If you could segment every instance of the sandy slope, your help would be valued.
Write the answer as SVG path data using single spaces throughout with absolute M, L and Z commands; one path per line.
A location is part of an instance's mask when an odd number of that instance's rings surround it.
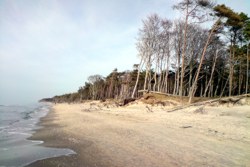
M 52 125 L 50 129 L 44 125 L 46 130 L 37 134 L 36 138 L 48 138 L 52 136 L 53 140 L 48 141 L 46 145 L 60 147 L 70 147 L 76 151 L 77 155 L 70 157 L 41 161 L 30 166 L 43 166 L 40 164 L 51 164 L 59 166 L 96 166 L 143 167 L 190 166 L 250 166 L 250 106 L 218 107 L 205 107 L 203 114 L 194 112 L 197 108 L 193 107 L 183 110 L 172 112 L 166 112 L 167 107 L 148 107 L 144 104 L 134 104 L 124 107 L 105 107 L 98 102 L 89 102 L 82 104 L 58 104 L 54 106 L 53 118 L 47 122 L 47 126 Z M 59 135 L 55 143 L 55 134 Z

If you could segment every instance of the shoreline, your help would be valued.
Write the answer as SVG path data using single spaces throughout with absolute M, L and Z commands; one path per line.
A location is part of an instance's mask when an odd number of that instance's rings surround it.
M 73 150 L 76 154 L 65 155 L 57 157 L 53 157 L 40 160 L 36 161 L 25 166 L 26 167 L 35 167 L 54 166 L 58 166 L 60 163 L 60 166 L 77 166 L 80 164 L 91 167 L 91 164 L 88 164 L 87 159 L 83 164 L 82 159 L 83 158 L 79 158 L 79 154 L 77 153 L 78 149 L 78 147 L 67 140 L 66 133 L 63 132 L 63 128 L 59 125 L 53 122 L 56 120 L 56 114 L 54 109 L 51 109 L 45 117 L 41 118 L 40 122 L 36 125 L 43 127 L 35 131 L 32 136 L 27 139 L 30 140 L 39 140 L 44 142 L 38 146 L 53 148 L 61 148 L 65 149 L 65 148 Z
M 193 112 L 197 109 L 193 107 L 179 111 L 169 113 L 165 112 L 166 108 L 162 107 L 151 107 L 152 112 L 147 111 L 148 106 L 144 104 L 134 104 L 123 107 L 107 107 L 98 102 L 87 102 L 83 104 L 56 104 L 46 117 L 42 118 L 39 125 L 44 127 L 36 131 L 29 140 L 41 140 L 45 142 L 41 145 L 46 147 L 65 148 L 71 149 L 77 153 L 73 155 L 44 159 L 28 165 L 28 167 L 57 166 L 73 167 L 78 166 L 90 167 L 95 166 L 108 167 L 136 167 L 143 166 L 147 167 L 154 166 L 160 167 L 167 166 L 242 166 L 250 164 L 248 158 L 250 155 L 250 134 L 249 130 L 250 126 L 250 106 L 222 107 L 206 107 L 203 114 Z
M 47 115 L 50 110 L 50 105 L 44 104 L 30 104 L 30 105 L 2 107 L 0 111 L 1 124 L 0 131 L 0 166 L 7 166 L 5 167 L 14 166 L 25 166 L 34 162 L 38 160 L 44 159 L 52 157 L 58 157 L 64 155 L 74 154 L 73 150 L 67 149 L 51 148 L 47 147 L 43 147 L 40 145 L 44 142 L 40 140 L 28 140 L 36 131 L 42 127 L 38 125 L 41 119 Z

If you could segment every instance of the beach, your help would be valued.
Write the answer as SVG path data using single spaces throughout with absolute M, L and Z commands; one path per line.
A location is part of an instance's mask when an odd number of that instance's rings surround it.
M 38 161 L 29 165 L 29 167 L 52 166 L 64 166 L 73 167 L 77 166 L 92 167 L 145 167 L 184 166 L 250 166 L 250 106 L 207 106 L 203 108 L 202 112 L 197 112 L 197 107 L 191 107 L 172 112 L 167 112 L 171 106 L 153 106 L 145 104 L 141 102 L 136 102 L 121 107 L 108 105 L 104 105 L 98 101 L 91 101 L 78 104 L 54 104 L 51 112 L 38 123 L 44 127 L 36 131 L 30 139 L 44 141 L 43 146 L 59 148 L 69 148 L 76 152 L 76 154 L 54 158 L 50 158 Z

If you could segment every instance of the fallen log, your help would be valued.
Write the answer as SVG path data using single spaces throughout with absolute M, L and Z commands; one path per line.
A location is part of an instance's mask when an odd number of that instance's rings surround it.
M 235 96 L 220 98 L 215 99 L 199 102 L 186 105 L 178 106 L 172 109 L 167 111 L 168 112 L 172 112 L 178 110 L 179 110 L 193 106 L 198 106 L 207 104 L 211 104 L 216 102 L 220 102 L 219 103 L 223 101 L 223 102 L 227 103 L 231 103 L 230 102 L 234 104 L 235 104 L 245 97 L 250 97 L 250 94 L 245 94 L 241 95 Z
M 170 96 L 179 97 L 181 96 L 177 95 L 166 93 L 155 91 L 142 90 L 138 90 L 139 93 L 145 93 L 143 92 L 147 93 L 151 93 L 163 95 Z

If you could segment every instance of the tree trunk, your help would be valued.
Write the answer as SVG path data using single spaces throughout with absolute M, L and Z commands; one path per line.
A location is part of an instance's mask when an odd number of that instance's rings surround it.
M 211 80 L 212 82 L 213 75 L 215 68 L 217 58 L 218 54 L 218 50 L 216 50 L 216 54 L 214 60 L 213 61 L 213 65 L 210 77 L 209 81 L 206 87 L 204 92 L 203 97 L 205 97 L 208 89 L 211 85 Z
M 157 77 L 157 73 L 158 63 L 156 63 L 155 68 L 154 76 L 154 80 L 153 91 L 156 91 Z
M 144 63 L 143 64 L 143 59 L 141 59 L 138 69 L 136 82 L 134 87 L 133 92 L 131 97 L 134 98 L 135 93 L 138 85 L 140 73 L 142 67 Z
M 187 4 L 186 15 L 185 22 L 184 35 L 184 39 L 183 43 L 184 42 L 182 50 L 182 60 L 181 75 L 181 79 L 179 93 L 180 96 L 183 96 L 183 84 L 185 69 L 185 60 L 186 52 L 187 38 L 186 40 L 187 36 L 188 20 L 188 6 Z
M 214 89 L 213 84 L 214 86 L 214 81 L 212 80 L 210 88 L 208 93 L 208 97 L 212 97 L 213 96 L 212 91 L 213 93 L 213 87 Z
M 163 74 L 162 65 L 162 61 L 163 61 L 161 58 L 160 62 L 159 71 L 160 75 L 158 79 L 158 84 L 157 89 L 160 93 L 162 90 L 161 91 L 162 83 Z
M 146 71 L 144 83 L 144 90 L 148 89 L 147 88 L 147 85 L 149 72 L 149 62 L 150 64 L 149 59 L 146 65 Z
M 234 45 L 233 44 L 232 53 L 231 55 L 230 53 L 230 64 L 229 79 L 229 96 L 233 95 L 232 94 L 233 80 L 233 72 L 234 68 L 233 65 L 234 53 L 235 53 L 234 49 Z
M 229 78 L 228 78 L 224 86 L 222 92 L 221 90 L 220 98 L 223 96 L 225 89 L 229 80 Z
M 192 78 L 193 80 L 192 76 L 193 77 L 192 73 L 193 71 L 193 65 L 192 56 L 191 58 L 190 69 L 189 76 L 188 89 L 188 91 L 190 91 L 192 83 Z
M 246 95 L 248 93 L 248 89 L 249 75 L 249 43 L 247 46 L 247 64 L 246 77 Z
M 216 97 L 217 95 L 218 90 L 221 80 L 221 76 L 219 76 L 218 82 L 215 89 L 214 94 L 213 96 Z
M 175 83 L 174 90 L 173 94 L 177 95 L 178 94 L 179 86 L 180 75 L 179 75 L 180 61 L 180 55 L 178 52 L 177 57 L 177 67 L 175 75 Z
M 165 83 L 165 92 L 168 93 L 168 81 L 169 67 L 169 56 L 168 54 L 166 65 L 166 70 Z
M 242 94 L 241 93 L 242 84 L 243 80 L 242 71 L 242 62 L 240 62 L 239 67 L 240 65 L 239 69 L 239 73 L 238 78 L 239 76 L 238 80 L 239 78 L 238 83 L 239 81 L 238 88 L 238 95 Z

